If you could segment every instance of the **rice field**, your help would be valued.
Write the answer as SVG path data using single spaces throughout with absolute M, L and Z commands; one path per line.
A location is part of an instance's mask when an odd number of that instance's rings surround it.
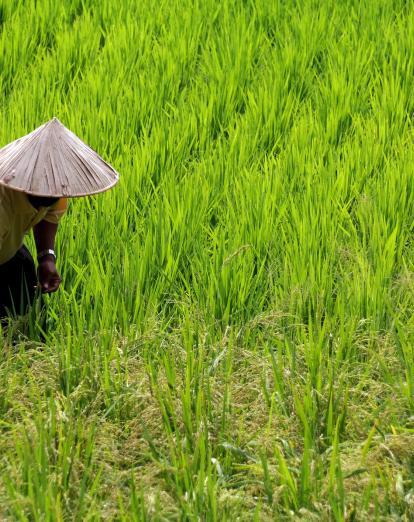
M 117 187 L 102 195 L 73 200 L 57 231 L 58 267 L 64 280 L 60 290 L 0 335 L 0 519 L 25 521 L 102 520 L 137 521 L 414 520 L 414 2 L 403 0 L 220 0 L 64 0 L 4 0 L 0 5 L 0 147 L 55 116 L 112 164 L 122 177 Z

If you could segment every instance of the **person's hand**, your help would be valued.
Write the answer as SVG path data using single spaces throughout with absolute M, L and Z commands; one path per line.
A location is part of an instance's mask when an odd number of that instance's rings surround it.
M 61 282 L 61 279 L 57 271 L 55 261 L 52 256 L 47 256 L 42 258 L 38 266 L 38 275 L 39 283 L 42 293 L 50 293 L 54 292 L 58 289 Z

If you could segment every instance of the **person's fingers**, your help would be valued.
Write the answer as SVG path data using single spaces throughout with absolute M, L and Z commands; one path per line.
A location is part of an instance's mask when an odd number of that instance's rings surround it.
M 54 278 L 54 279 L 47 281 L 43 283 L 42 288 L 43 293 L 51 293 L 55 291 L 59 288 L 61 282 L 61 278 Z
M 59 287 L 60 286 L 61 280 L 60 278 L 56 278 L 50 285 L 49 283 L 49 288 L 51 292 L 52 292 L 56 291 Z
M 45 293 L 51 293 L 55 292 L 58 288 L 59 285 L 54 285 L 52 286 L 50 285 L 42 291 Z

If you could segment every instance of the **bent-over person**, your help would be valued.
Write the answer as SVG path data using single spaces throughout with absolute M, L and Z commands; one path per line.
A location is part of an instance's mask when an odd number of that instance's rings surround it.
M 67 208 L 67 198 L 38 197 L 0 185 L 0 319 L 7 315 L 24 314 L 33 302 L 37 286 L 44 293 L 49 293 L 58 290 L 61 280 L 56 267 L 55 240 L 59 220 Z M 23 243 L 25 234 L 33 229 L 37 252 L 38 269 L 36 270 L 33 258 L 27 247 Z
M 119 181 L 119 174 L 91 148 L 62 124 L 57 118 L 53 118 L 27 135 L 12 142 L 0 149 L 0 320 L 9 315 L 25 314 L 35 298 L 37 288 L 43 293 L 52 293 L 58 289 L 61 281 L 56 265 L 56 258 L 54 247 L 58 224 L 68 205 L 67 198 L 85 196 L 102 192 L 114 186 Z M 24 237 L 31 230 L 33 230 L 37 253 L 37 270 L 31 253 L 23 243 Z

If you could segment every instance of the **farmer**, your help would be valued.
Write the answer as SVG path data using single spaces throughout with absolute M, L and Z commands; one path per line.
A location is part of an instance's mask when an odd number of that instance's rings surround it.
M 54 118 L 29 134 L 7 145 L 0 150 L 0 319 L 4 319 L 7 315 L 24 314 L 33 302 L 38 288 L 44 293 L 55 292 L 62 281 L 56 267 L 56 257 L 54 246 L 59 221 L 67 208 L 67 198 L 95 194 L 111 188 L 119 179 L 118 173 L 95 152 L 64 126 Z M 24 237 L 32 228 L 37 252 L 37 271 L 31 254 L 23 243 Z
M 7 312 L 23 313 L 33 301 L 38 283 L 42 292 L 53 292 L 57 290 L 61 281 L 56 266 L 56 255 L 54 249 L 54 243 L 59 219 L 67 208 L 67 199 L 38 197 L 11 189 L 0 185 L 0 318 L 6 316 Z M 37 277 L 34 261 L 28 249 L 23 243 L 24 234 L 31 229 L 33 229 L 37 251 L 38 271 Z

